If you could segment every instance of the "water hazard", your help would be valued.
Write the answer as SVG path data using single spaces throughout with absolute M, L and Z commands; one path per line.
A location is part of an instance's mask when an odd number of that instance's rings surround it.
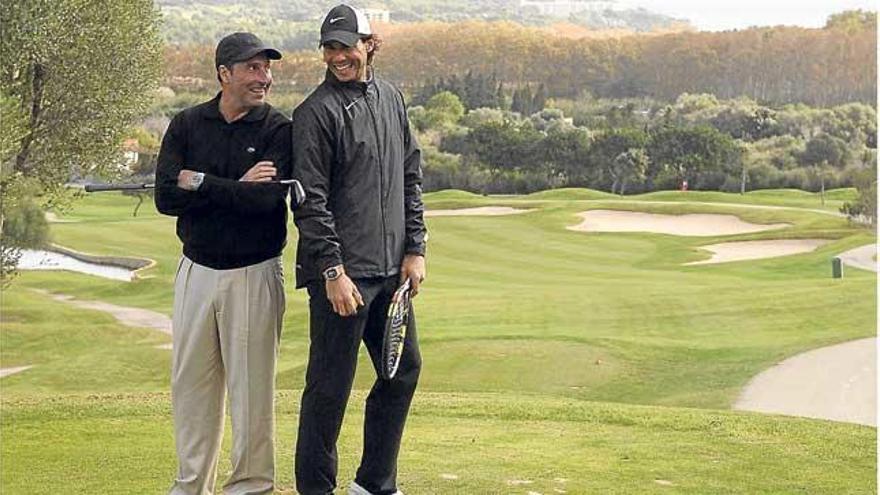
M 24 270 L 67 270 L 122 281 L 131 281 L 133 277 L 133 272 L 126 268 L 83 261 L 61 253 L 39 250 L 23 250 L 17 268 Z

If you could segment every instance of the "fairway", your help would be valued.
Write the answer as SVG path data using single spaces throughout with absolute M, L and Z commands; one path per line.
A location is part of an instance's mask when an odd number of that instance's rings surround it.
M 409 494 L 458 493 L 876 493 L 875 427 L 729 411 L 748 380 L 779 361 L 807 350 L 874 335 L 876 327 L 876 273 L 849 268 L 842 280 L 831 279 L 831 257 L 876 240 L 873 232 L 835 214 L 852 190 L 833 191 L 823 207 L 817 195 L 795 191 L 767 191 L 745 194 L 663 192 L 622 198 L 595 191 L 568 189 L 518 196 L 480 196 L 453 190 L 425 195 L 430 210 L 499 207 L 529 210 L 512 215 L 429 215 L 428 278 L 415 304 L 424 368 L 401 458 L 400 486 Z M 2 485 L 15 493 L 159 493 L 169 485 L 174 471 L 169 389 L 170 336 L 154 329 L 124 327 L 109 314 L 71 306 L 33 289 L 171 314 L 172 279 L 180 251 L 173 220 L 146 204 L 133 219 L 134 198 L 111 193 L 86 197 L 52 226 L 53 242 L 85 253 L 149 258 L 158 262 L 131 284 L 66 272 L 26 272 L 2 295 L 1 367 L 33 367 L 2 379 Z M 291 491 L 291 453 L 308 344 L 306 295 L 287 280 L 288 300 L 278 374 L 278 474 L 281 487 Z M 588 210 L 636 212 L 657 215 L 726 215 L 748 223 L 779 228 L 734 235 L 690 236 L 636 232 L 581 232 L 568 229 Z M 712 256 L 700 246 L 772 239 L 818 241 L 813 251 L 774 258 L 693 265 Z M 363 396 L 374 377 L 363 352 L 341 444 L 341 481 L 350 479 L 359 456 Z M 290 280 L 296 229 L 291 228 L 284 266 Z M 31 465 L 43 468 L 34 480 Z

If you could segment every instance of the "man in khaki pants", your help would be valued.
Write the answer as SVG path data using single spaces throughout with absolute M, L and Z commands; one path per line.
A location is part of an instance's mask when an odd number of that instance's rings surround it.
M 290 121 L 264 101 L 272 82 L 270 62 L 282 56 L 250 33 L 234 33 L 219 42 L 215 60 L 221 91 L 214 99 L 183 111 L 171 121 L 162 143 L 156 173 L 156 205 L 160 212 L 177 217 L 177 234 L 183 244 L 183 256 L 176 271 L 173 317 L 172 399 L 179 470 L 170 494 L 213 494 L 217 462 L 223 432 L 225 397 L 228 389 L 233 435 L 231 458 L 232 470 L 222 489 L 227 494 L 270 494 L 274 487 L 274 387 L 275 365 L 285 303 L 280 255 L 286 241 L 286 187 L 277 181 L 290 176 Z

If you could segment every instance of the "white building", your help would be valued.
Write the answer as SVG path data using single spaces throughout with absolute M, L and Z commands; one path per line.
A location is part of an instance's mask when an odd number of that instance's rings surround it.
M 368 21 L 373 22 L 380 22 L 389 23 L 391 19 L 390 18 L 390 11 L 386 9 L 372 8 L 365 8 L 361 10 Z

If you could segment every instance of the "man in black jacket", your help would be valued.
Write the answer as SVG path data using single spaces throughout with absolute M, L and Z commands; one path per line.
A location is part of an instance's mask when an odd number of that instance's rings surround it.
M 364 341 L 376 370 L 379 364 L 385 319 L 391 296 L 402 280 L 410 279 L 414 296 L 425 276 L 424 256 L 426 236 L 421 195 L 421 153 L 410 131 L 402 94 L 390 84 L 375 77 L 370 63 L 379 44 L 362 13 L 344 4 L 331 9 L 321 28 L 321 45 L 327 69 L 325 81 L 296 109 L 292 118 L 296 148 L 292 175 L 304 185 L 307 198 L 294 214 L 299 233 L 296 273 L 298 287 L 307 287 L 310 298 L 310 354 L 301 406 L 295 464 L 297 489 L 304 495 L 332 493 L 336 486 L 337 460 L 336 444 L 353 381 L 360 342 Z M 363 456 L 349 494 L 396 494 L 397 459 L 404 425 L 422 366 L 412 315 L 397 376 L 391 381 L 377 378 L 366 402 Z
M 276 181 L 290 175 L 290 121 L 264 101 L 272 83 L 270 60 L 282 58 L 280 53 L 249 33 L 234 33 L 219 42 L 214 60 L 222 90 L 214 99 L 178 113 L 171 122 L 162 143 L 156 174 L 156 205 L 160 212 L 177 217 L 177 234 L 183 244 L 183 256 L 177 269 L 173 316 L 172 398 L 179 469 L 171 494 L 213 494 L 224 418 L 225 394 L 228 387 L 233 433 L 230 476 L 223 488 L 224 494 L 270 494 L 274 487 L 274 387 L 275 365 L 285 301 L 280 255 L 286 240 L 287 188 Z

